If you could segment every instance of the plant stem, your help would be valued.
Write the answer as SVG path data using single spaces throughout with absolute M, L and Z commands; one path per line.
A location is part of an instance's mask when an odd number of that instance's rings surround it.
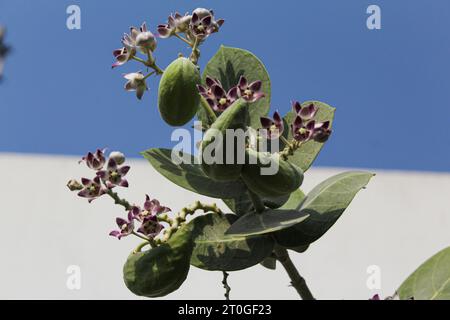
M 227 301 L 230 300 L 230 294 L 231 288 L 228 284 L 227 280 L 229 275 L 226 271 L 223 271 L 223 279 L 222 283 L 225 290 L 225 295 L 224 293 L 225 298 Z
M 108 189 L 106 193 L 113 199 L 114 199 L 115 204 L 117 204 L 123 206 L 125 210 L 129 211 L 132 207 L 130 203 L 127 200 L 120 198 L 118 194 L 110 189 Z
M 284 150 L 280 152 L 280 157 L 285 160 L 287 160 L 289 156 L 291 156 L 302 146 L 304 142 L 302 141 L 296 141 L 290 142 L 285 139 L 287 144 L 284 149 Z
M 192 52 L 190 56 L 190 60 L 196 65 L 197 65 L 200 54 L 200 52 L 198 48 L 199 43 L 199 39 L 196 37 L 192 46 Z
M 156 247 L 156 244 L 154 240 L 145 236 L 135 232 L 134 230 L 132 233 L 132 234 L 137 237 L 144 240 L 149 244 L 150 244 L 152 248 Z
M 247 188 L 249 196 L 253 204 L 254 208 L 257 213 L 260 213 L 264 211 L 265 210 L 265 206 L 260 197 Z
M 136 56 L 133 56 L 132 59 L 136 61 L 140 62 L 145 65 L 147 66 L 147 61 L 143 60 L 143 59 Z
M 187 44 L 191 47 L 193 46 L 193 44 L 185 38 L 176 33 L 173 35 Z
M 137 247 L 136 248 L 133 252 L 136 253 L 141 252 L 142 249 L 146 246 L 150 244 L 148 241 L 146 241 L 142 243 Z
M 156 64 L 154 60 L 150 63 L 149 67 L 153 69 L 158 75 L 162 75 L 164 72 L 164 70 L 160 69 Z
M 149 53 L 148 56 L 148 60 L 146 61 L 141 58 L 135 56 L 134 55 L 132 59 L 136 61 L 140 62 L 146 66 L 147 67 L 151 68 L 159 75 L 163 74 L 164 70 L 160 69 L 156 64 L 154 60 Z
M 300 296 L 304 300 L 315 300 L 311 292 L 306 283 L 305 279 L 301 276 L 290 258 L 287 250 L 283 248 L 277 246 L 274 250 L 277 259 L 283 266 L 290 277 L 292 286 L 296 289 Z
M 206 113 L 208 118 L 211 122 L 212 124 L 217 118 L 217 117 L 210 105 L 208 103 L 205 99 L 205 98 L 201 96 L 201 98 L 200 96 L 201 104 Z
M 285 143 L 285 145 L 290 147 L 291 148 L 293 147 L 291 143 L 283 136 L 281 134 L 280 139 L 281 141 Z
M 145 76 L 144 75 L 144 80 L 148 78 L 152 75 L 156 73 L 156 71 L 153 71 L 151 72 Z

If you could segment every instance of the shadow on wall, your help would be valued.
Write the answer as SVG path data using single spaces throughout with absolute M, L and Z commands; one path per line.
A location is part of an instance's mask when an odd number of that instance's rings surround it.
M 3 76 L 3 72 L 4 60 L 9 52 L 11 50 L 10 49 L 4 42 L 4 38 L 6 33 L 6 29 L 4 27 L 0 26 L 0 81 L 2 80 Z

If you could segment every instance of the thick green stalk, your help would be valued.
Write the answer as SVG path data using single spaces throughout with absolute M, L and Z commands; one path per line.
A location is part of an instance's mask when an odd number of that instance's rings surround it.
M 201 96 L 200 98 L 201 104 L 201 105 L 206 113 L 207 117 L 211 122 L 210 124 L 214 123 L 216 121 L 217 117 L 215 113 L 214 112 L 211 107 L 205 99 L 205 98 Z

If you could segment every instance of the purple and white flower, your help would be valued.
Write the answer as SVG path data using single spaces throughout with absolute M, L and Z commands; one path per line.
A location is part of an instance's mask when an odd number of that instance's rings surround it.
M 198 8 L 193 11 L 187 34 L 188 39 L 193 40 L 197 39 L 201 41 L 205 39 L 211 34 L 219 31 L 220 27 L 223 25 L 224 21 L 223 19 L 215 20 L 214 15 L 214 11 L 202 8 Z
M 279 138 L 282 134 L 284 130 L 284 124 L 283 120 L 277 110 L 273 115 L 273 118 L 265 117 L 261 117 L 260 120 L 262 127 L 262 132 L 265 137 L 272 140 L 275 139 Z
M 83 188 L 78 194 L 78 196 L 82 197 L 87 198 L 89 202 L 91 202 L 106 193 L 106 190 L 102 187 L 100 178 L 98 176 L 91 180 L 86 178 L 82 178 L 81 181 Z
M 135 49 L 131 47 L 124 46 L 124 47 L 117 49 L 113 51 L 113 56 L 115 57 L 116 61 L 117 62 L 113 63 L 112 68 L 114 68 L 123 65 L 134 57 L 136 53 Z
M 144 93 L 144 92 L 148 90 L 147 83 L 146 85 L 145 77 L 141 71 L 134 73 L 129 73 L 124 75 L 124 78 L 128 80 L 125 85 L 125 87 L 124 87 L 126 91 L 135 91 L 138 99 L 141 100 Z
M 314 126 L 313 139 L 318 142 L 323 143 L 327 141 L 332 132 L 330 128 L 330 121 L 324 121 L 326 122 L 315 123 Z
M 293 102 L 292 105 L 293 109 L 296 114 L 294 121 L 291 126 L 292 130 L 293 138 L 297 141 L 301 142 L 305 142 L 309 140 L 313 140 L 317 142 L 323 143 L 327 141 L 332 132 L 331 129 L 331 125 L 330 121 L 318 122 L 313 119 L 316 115 L 318 111 L 318 107 L 311 103 L 306 106 L 301 106 L 300 102 Z
M 142 52 L 146 54 L 149 50 L 153 52 L 156 48 L 157 44 L 156 39 L 152 32 L 148 30 L 145 21 L 139 29 L 135 27 L 130 27 L 130 34 L 124 34 L 122 41 L 123 45 L 127 48 L 138 49 Z
M 238 85 L 235 86 L 226 91 L 219 80 L 211 77 L 207 76 L 205 82 L 206 86 L 197 85 L 199 93 L 203 96 L 215 112 L 222 112 L 228 108 L 233 102 L 242 97 L 245 100 L 249 102 L 254 102 L 265 96 L 263 92 L 261 92 L 262 82 L 258 80 L 249 84 L 244 76 L 240 77 Z
M 157 44 L 155 37 L 152 32 L 150 32 L 147 28 L 145 21 L 140 27 L 140 31 L 137 35 L 135 40 L 136 46 L 140 48 L 142 52 L 143 51 L 146 52 L 149 50 L 153 52 L 156 48 Z
M 177 12 L 173 15 L 169 15 L 167 24 L 161 24 L 157 27 L 160 38 L 167 38 L 177 33 L 183 33 L 187 31 L 192 18 L 192 16 L 187 13 L 184 15 L 182 15 Z
M 313 135 L 314 123 L 313 121 L 307 122 L 304 121 L 301 117 L 297 115 L 292 125 L 291 124 L 293 139 L 299 142 L 305 142 L 311 139 L 312 135 Z
M 161 205 L 157 199 L 151 199 L 147 194 L 145 200 L 142 210 L 139 206 L 134 206 L 131 211 L 134 219 L 142 223 L 140 227 L 139 227 L 137 231 L 148 237 L 153 238 L 159 234 L 164 227 L 158 220 L 158 215 L 172 211 L 167 207 Z
M 164 226 L 158 222 L 158 219 L 156 215 L 149 215 L 144 218 L 140 226 L 137 231 L 142 234 L 148 237 L 153 239 L 154 238 L 164 229 Z
M 133 209 L 133 214 L 135 219 L 142 222 L 143 221 L 145 217 L 154 215 L 156 216 L 160 214 L 169 212 L 172 210 L 169 208 L 161 205 L 159 201 L 156 199 L 151 199 L 147 194 L 145 200 L 142 210 L 140 207 L 136 206 Z
M 105 149 L 97 149 L 94 153 L 90 152 L 85 156 L 82 158 L 80 162 L 85 161 L 87 166 L 91 169 L 95 170 L 99 170 L 102 169 L 106 161 L 105 158 L 104 153 Z
M 109 233 L 110 237 L 111 236 L 117 237 L 120 241 L 121 238 L 129 235 L 133 233 L 134 229 L 134 220 L 133 215 L 131 209 L 128 214 L 128 219 L 119 218 L 121 217 L 116 218 L 116 222 L 119 228 L 119 230 L 114 230 Z
M 124 178 L 130 169 L 130 166 L 119 166 L 113 158 L 109 158 L 106 170 L 101 170 L 97 172 L 97 176 L 106 184 L 109 189 L 116 187 L 114 186 L 128 187 L 128 181 Z
M 233 87 L 227 91 L 224 90 L 219 80 L 207 76 L 206 81 L 206 88 L 200 85 L 197 86 L 199 93 L 203 96 L 214 111 L 218 112 L 222 112 L 228 108 L 231 104 L 239 98 L 237 86 Z
M 247 80 L 244 76 L 241 76 L 240 78 L 237 86 L 239 91 L 239 96 L 243 98 L 247 101 L 250 102 L 254 102 L 264 97 L 265 95 L 262 91 L 262 83 L 260 80 L 254 81 L 249 84 Z
M 310 120 L 316 116 L 318 109 L 314 104 L 315 103 L 311 103 L 306 106 L 302 107 L 301 103 L 297 101 L 293 101 L 295 102 L 292 102 L 292 107 L 293 111 L 305 121 Z

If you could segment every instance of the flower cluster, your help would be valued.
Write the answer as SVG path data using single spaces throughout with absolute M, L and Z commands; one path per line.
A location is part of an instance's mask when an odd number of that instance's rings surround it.
M 118 186 L 123 187 L 128 187 L 128 181 L 124 178 L 130 169 L 130 166 L 124 165 L 125 161 L 125 156 L 120 152 L 111 152 L 107 158 L 105 155 L 105 150 L 98 149 L 94 152 L 90 152 L 78 162 L 86 164 L 88 168 L 95 171 L 95 177 L 91 179 L 82 178 L 80 183 L 76 180 L 70 180 L 66 186 L 72 191 L 79 191 L 78 196 L 85 198 L 90 202 L 105 194 L 113 198 L 116 204 L 121 205 L 128 211 L 127 218 L 116 217 L 118 229 L 110 232 L 110 235 L 120 239 L 131 234 L 134 234 L 151 242 L 165 227 L 159 221 L 172 221 L 167 216 L 163 217 L 159 217 L 160 215 L 172 211 L 168 207 L 162 206 L 158 200 L 151 199 L 147 194 L 143 206 L 132 205 L 126 200 L 119 197 L 112 189 Z M 135 231 L 135 224 L 140 224 Z
M 180 34 L 184 34 L 187 40 L 191 42 L 192 46 L 197 41 L 202 42 L 210 35 L 219 31 L 220 27 L 224 24 L 224 19 L 215 19 L 213 10 L 210 10 L 202 8 L 197 8 L 191 14 L 187 13 L 184 15 L 179 14 L 178 12 L 169 16 L 167 23 L 158 25 L 158 32 L 161 38 L 166 38 Z
M 125 33 L 121 40 L 122 47 L 113 50 L 114 61 L 112 68 L 120 67 L 129 61 L 134 60 L 140 62 L 148 69 L 152 69 L 146 76 L 141 71 L 124 74 L 124 77 L 127 81 L 124 87 L 126 91 L 134 91 L 140 101 L 148 87 L 146 81 L 148 77 L 154 74 L 161 75 L 164 71 L 157 66 L 154 55 L 157 45 L 156 36 L 148 29 L 145 21 L 139 28 L 135 27 L 131 27 L 129 33 Z M 159 38 L 166 38 L 175 36 L 185 42 L 193 49 L 190 58 L 193 63 L 197 64 L 200 54 L 199 45 L 210 35 L 219 31 L 224 22 L 223 18 L 215 20 L 214 11 L 202 8 L 197 8 L 191 14 L 187 13 L 184 15 L 177 13 L 170 15 L 166 24 L 160 24 L 157 28 Z M 144 54 L 144 58 L 139 57 L 138 53 Z
M 313 103 L 303 106 L 298 102 L 296 101 L 292 103 L 292 108 L 295 115 L 291 128 L 292 136 L 295 142 L 305 142 L 311 140 L 323 143 L 328 139 L 331 134 L 330 121 L 318 122 L 314 119 L 318 111 L 318 107 Z M 262 128 L 261 134 L 266 138 L 271 140 L 280 138 L 284 131 L 284 121 L 277 110 L 272 117 L 274 118 L 265 117 L 261 117 L 260 120 Z
M 322 143 L 328 140 L 328 139 L 331 134 L 330 121 L 318 122 L 313 119 L 317 113 L 318 107 L 312 103 L 306 106 L 301 106 L 300 102 L 296 101 L 292 103 L 293 112 L 295 112 L 296 116 L 291 126 L 293 138 L 299 142 L 305 142 L 311 140 L 317 141 Z
M 147 77 L 154 73 L 163 73 L 156 65 L 153 55 L 153 51 L 157 48 L 157 42 L 153 33 L 148 30 L 145 21 L 140 28 L 135 27 L 131 27 L 129 34 L 125 33 L 121 40 L 123 47 L 120 48 L 113 51 L 113 55 L 116 61 L 112 64 L 112 69 L 122 65 L 131 60 L 135 60 L 141 62 L 147 67 L 154 69 L 154 71 L 145 76 L 141 71 L 125 74 L 124 77 L 127 81 L 124 87 L 126 91 L 135 91 L 138 99 L 142 99 L 143 94 L 148 88 L 146 81 Z M 146 56 L 145 60 L 137 56 L 138 51 Z
M 136 232 L 150 239 L 154 239 L 163 229 L 164 227 L 158 220 L 158 215 L 172 211 L 168 208 L 160 205 L 159 201 L 155 199 L 151 200 L 149 196 L 147 195 L 142 209 L 140 206 L 133 206 L 128 212 L 127 219 L 121 218 L 119 217 L 115 219 L 119 229 L 111 231 L 110 235 L 118 238 L 119 240 L 123 237 L 127 236 Z M 135 232 L 135 221 L 141 224 L 140 225 Z
M 97 172 L 93 179 L 82 178 L 80 183 L 76 180 L 70 180 L 67 186 L 72 191 L 79 191 L 78 194 L 80 197 L 87 198 L 89 202 L 91 202 L 117 186 L 124 187 L 128 187 L 128 181 L 124 178 L 130 169 L 130 166 L 122 165 L 125 161 L 125 158 L 123 154 L 119 152 L 111 152 L 107 160 L 105 156 L 105 150 L 98 149 L 94 152 L 90 152 L 79 161 L 84 162 L 87 166 L 89 168 Z
M 111 66 L 114 68 L 124 64 L 135 57 L 137 50 L 145 54 L 149 54 L 155 50 L 157 45 L 156 39 L 152 32 L 148 31 L 147 27 L 145 21 L 139 29 L 134 26 L 130 28 L 130 34 L 125 33 L 121 40 L 123 47 L 113 51 L 113 55 L 117 61 Z
M 196 85 L 201 96 L 202 95 L 213 110 L 217 112 L 222 112 L 228 108 L 233 102 L 240 98 L 242 98 L 249 102 L 253 102 L 257 101 L 265 96 L 262 91 L 262 82 L 258 80 L 248 83 L 247 79 L 243 76 L 240 77 L 238 84 L 226 91 L 219 80 L 206 76 L 206 86 Z

